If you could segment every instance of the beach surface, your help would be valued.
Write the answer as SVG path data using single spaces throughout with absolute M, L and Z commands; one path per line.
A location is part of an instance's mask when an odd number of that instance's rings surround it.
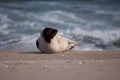
M 120 51 L 70 51 L 62 53 L 52 54 L 36 52 L 18 51 L 0 51 L 0 80 L 120 80 Z

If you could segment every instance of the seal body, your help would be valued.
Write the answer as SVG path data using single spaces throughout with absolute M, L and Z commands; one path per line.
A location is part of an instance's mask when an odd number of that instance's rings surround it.
M 38 49 L 42 52 L 49 53 L 54 53 L 61 52 L 72 49 L 73 48 L 80 43 L 78 43 L 78 42 L 70 40 L 64 37 L 62 34 L 58 33 L 58 30 L 51 28 L 46 28 L 40 33 L 40 37 L 36 40 L 36 45 Z

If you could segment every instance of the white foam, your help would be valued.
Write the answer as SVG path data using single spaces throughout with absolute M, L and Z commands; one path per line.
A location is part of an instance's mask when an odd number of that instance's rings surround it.
M 11 31 L 7 30 L 8 26 L 10 25 L 7 23 L 11 21 L 10 17 L 9 19 L 8 16 L 0 13 L 0 33 L 3 34 L 9 34 L 10 32 Z
M 38 33 L 38 35 L 36 34 L 32 35 L 25 35 L 21 36 L 21 38 L 19 42 L 18 41 L 18 45 L 16 49 L 16 50 L 20 50 L 31 51 L 37 50 L 36 45 L 36 41 L 39 35 Z
M 75 16 L 75 14 L 69 12 L 57 10 L 55 11 L 51 11 L 47 12 L 40 16 L 39 15 L 39 19 L 43 21 L 55 23 L 64 24 L 70 24 L 71 26 L 72 21 L 86 22 L 82 19 L 76 17 L 78 16 Z
M 0 14 L 0 23 L 5 23 L 11 21 L 10 17 L 9 19 L 8 16 L 1 13 Z
M 8 30 L 7 31 L 8 25 L 9 24 L 2 24 L 4 25 L 0 25 L 1 26 L 0 33 L 5 35 L 10 33 L 12 31 Z
M 30 28 L 35 26 L 36 22 L 25 21 L 23 22 L 18 22 L 17 25 L 22 26 L 29 26 Z M 25 27 L 23 28 L 27 28 L 29 27 Z
M 9 39 L 11 40 L 2 41 L 1 40 L 0 45 L 4 45 L 8 44 L 12 42 L 16 42 L 20 40 L 18 39 Z
M 21 43 L 30 44 L 35 42 L 37 38 L 37 36 L 40 36 L 38 35 L 34 34 L 36 35 L 25 35 L 21 37 L 21 41 L 18 43 Z
M 120 11 L 111 11 L 99 10 L 95 10 L 95 13 L 100 14 L 105 14 L 110 15 L 108 14 L 113 15 L 120 15 Z
M 68 32 L 67 30 L 68 34 L 72 34 L 76 36 L 89 36 L 94 38 L 98 38 L 104 41 L 105 43 L 118 40 L 119 38 L 120 40 L 120 29 L 106 30 L 90 30 L 92 31 L 88 30 L 85 30 L 78 27 L 75 28 L 69 31 Z
M 103 50 L 94 46 L 96 45 L 92 44 L 84 44 L 80 43 L 80 46 L 77 46 L 73 49 L 80 51 L 78 50 L 83 51 L 101 51 Z

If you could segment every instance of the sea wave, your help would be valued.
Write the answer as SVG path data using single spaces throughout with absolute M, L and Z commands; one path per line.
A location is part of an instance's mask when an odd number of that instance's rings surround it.
M 81 44 L 74 49 L 86 51 L 87 50 L 100 50 L 98 51 L 105 50 L 109 50 L 107 49 L 114 50 L 120 50 L 120 20 L 119 18 L 120 14 L 119 5 L 111 5 L 101 4 L 89 2 L 90 3 L 83 2 L 77 1 L 79 2 L 49 2 L 41 1 L 43 2 L 37 1 L 39 2 L 30 1 L 32 2 L 24 2 L 18 3 L 20 2 L 6 3 L 0 3 L 0 50 L 25 50 L 29 50 L 34 51 L 32 50 L 37 50 L 35 43 L 36 39 L 39 37 L 41 30 L 42 30 L 46 27 L 50 27 L 58 29 L 64 36 L 70 39 L 73 39 L 80 42 L 80 43 Z

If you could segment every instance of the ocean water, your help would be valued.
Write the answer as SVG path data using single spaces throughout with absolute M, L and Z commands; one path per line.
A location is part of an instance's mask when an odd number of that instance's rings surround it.
M 97 0 L 88 1 L 90 0 L 69 1 L 42 1 L 36 0 L 38 1 L 31 0 L 33 1 L 27 1 L 17 2 L 19 1 L 13 2 L 8 2 L 0 3 L 0 50 L 15 50 L 36 51 L 37 49 L 35 43 L 40 34 L 40 31 L 46 27 L 50 27 L 58 29 L 64 36 L 70 39 L 75 40 L 80 42 L 80 45 L 74 48 L 76 50 L 85 51 L 89 51 L 89 50 L 93 51 L 110 50 L 120 50 L 120 6 L 119 2 L 115 2 L 115 0 L 110 0 L 104 1 L 106 0 L 100 0 L 98 3 Z

